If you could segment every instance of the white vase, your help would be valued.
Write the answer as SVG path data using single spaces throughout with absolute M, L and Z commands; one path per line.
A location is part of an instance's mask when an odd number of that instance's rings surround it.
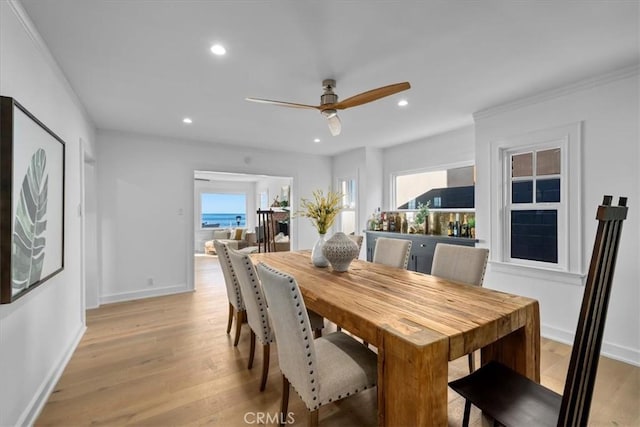
M 325 234 L 319 234 L 318 240 L 316 242 L 313 247 L 311 255 L 311 259 L 314 266 L 319 267 L 326 267 L 329 265 L 329 261 L 327 259 L 324 255 L 322 249 L 326 241 L 325 238 Z
M 359 255 L 359 248 L 357 244 L 342 232 L 336 232 L 331 238 L 327 240 L 322 249 L 324 255 L 331 265 L 333 270 L 339 272 L 344 272 L 348 270 L 350 263 Z

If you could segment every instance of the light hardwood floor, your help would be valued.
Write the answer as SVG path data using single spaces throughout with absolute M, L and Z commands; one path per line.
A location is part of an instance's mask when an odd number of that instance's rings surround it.
M 35 425 L 73 426 L 102 425 L 188 426 L 193 425 L 232 426 L 275 424 L 271 418 L 278 413 L 281 388 L 281 380 L 275 346 L 272 351 L 268 384 L 265 392 L 259 393 L 261 352 L 257 351 L 253 370 L 247 370 L 249 335 L 246 324 L 238 347 L 232 347 L 232 337 L 225 333 L 228 306 L 222 274 L 216 256 L 196 256 L 196 292 L 109 305 L 87 312 L 88 329 Z M 593 426 L 640 426 L 640 368 L 605 358 L 601 358 L 590 422 Z M 320 426 L 376 426 L 376 390 L 368 390 L 320 410 Z M 542 384 L 561 393 L 571 347 L 543 339 L 541 358 Z M 449 426 L 461 426 L 462 398 L 449 390 Z M 289 408 L 297 425 L 307 425 L 306 409 L 296 394 L 291 392 Z M 453 379 L 466 373 L 467 359 L 464 357 L 449 364 L 449 378 Z M 477 426 L 483 423 L 478 411 L 473 408 L 471 424 Z

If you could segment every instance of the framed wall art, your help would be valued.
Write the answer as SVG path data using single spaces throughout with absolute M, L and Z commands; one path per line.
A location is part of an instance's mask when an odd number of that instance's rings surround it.
M 64 190 L 65 168 L 65 142 L 55 134 L 13 98 L 0 97 L 0 303 L 10 303 L 23 296 L 63 270 L 64 266 Z

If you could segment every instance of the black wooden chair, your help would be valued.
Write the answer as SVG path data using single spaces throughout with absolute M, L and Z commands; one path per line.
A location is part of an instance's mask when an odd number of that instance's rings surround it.
M 275 223 L 273 217 L 274 210 L 257 210 L 258 222 L 257 236 L 258 244 L 258 252 L 276 252 L 275 239 Z
M 612 196 L 605 196 L 602 205 L 598 207 L 596 218 L 599 222 L 582 304 L 563 395 L 562 396 L 525 377 L 496 361 L 491 361 L 470 375 L 451 382 L 450 387 L 466 399 L 463 425 L 468 426 L 471 402 L 499 424 L 506 426 L 587 426 L 599 358 L 609 298 L 623 221 L 627 215 L 626 198 L 621 197 L 617 206 L 611 206 Z

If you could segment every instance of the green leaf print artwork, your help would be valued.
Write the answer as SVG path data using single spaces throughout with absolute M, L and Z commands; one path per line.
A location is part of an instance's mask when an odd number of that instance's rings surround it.
M 48 176 L 46 172 L 46 152 L 40 148 L 33 154 L 26 174 L 23 179 L 15 218 L 12 245 L 12 287 L 15 291 L 25 289 L 40 280 L 45 256 L 45 234 L 47 222 L 46 217 L 48 186 Z

